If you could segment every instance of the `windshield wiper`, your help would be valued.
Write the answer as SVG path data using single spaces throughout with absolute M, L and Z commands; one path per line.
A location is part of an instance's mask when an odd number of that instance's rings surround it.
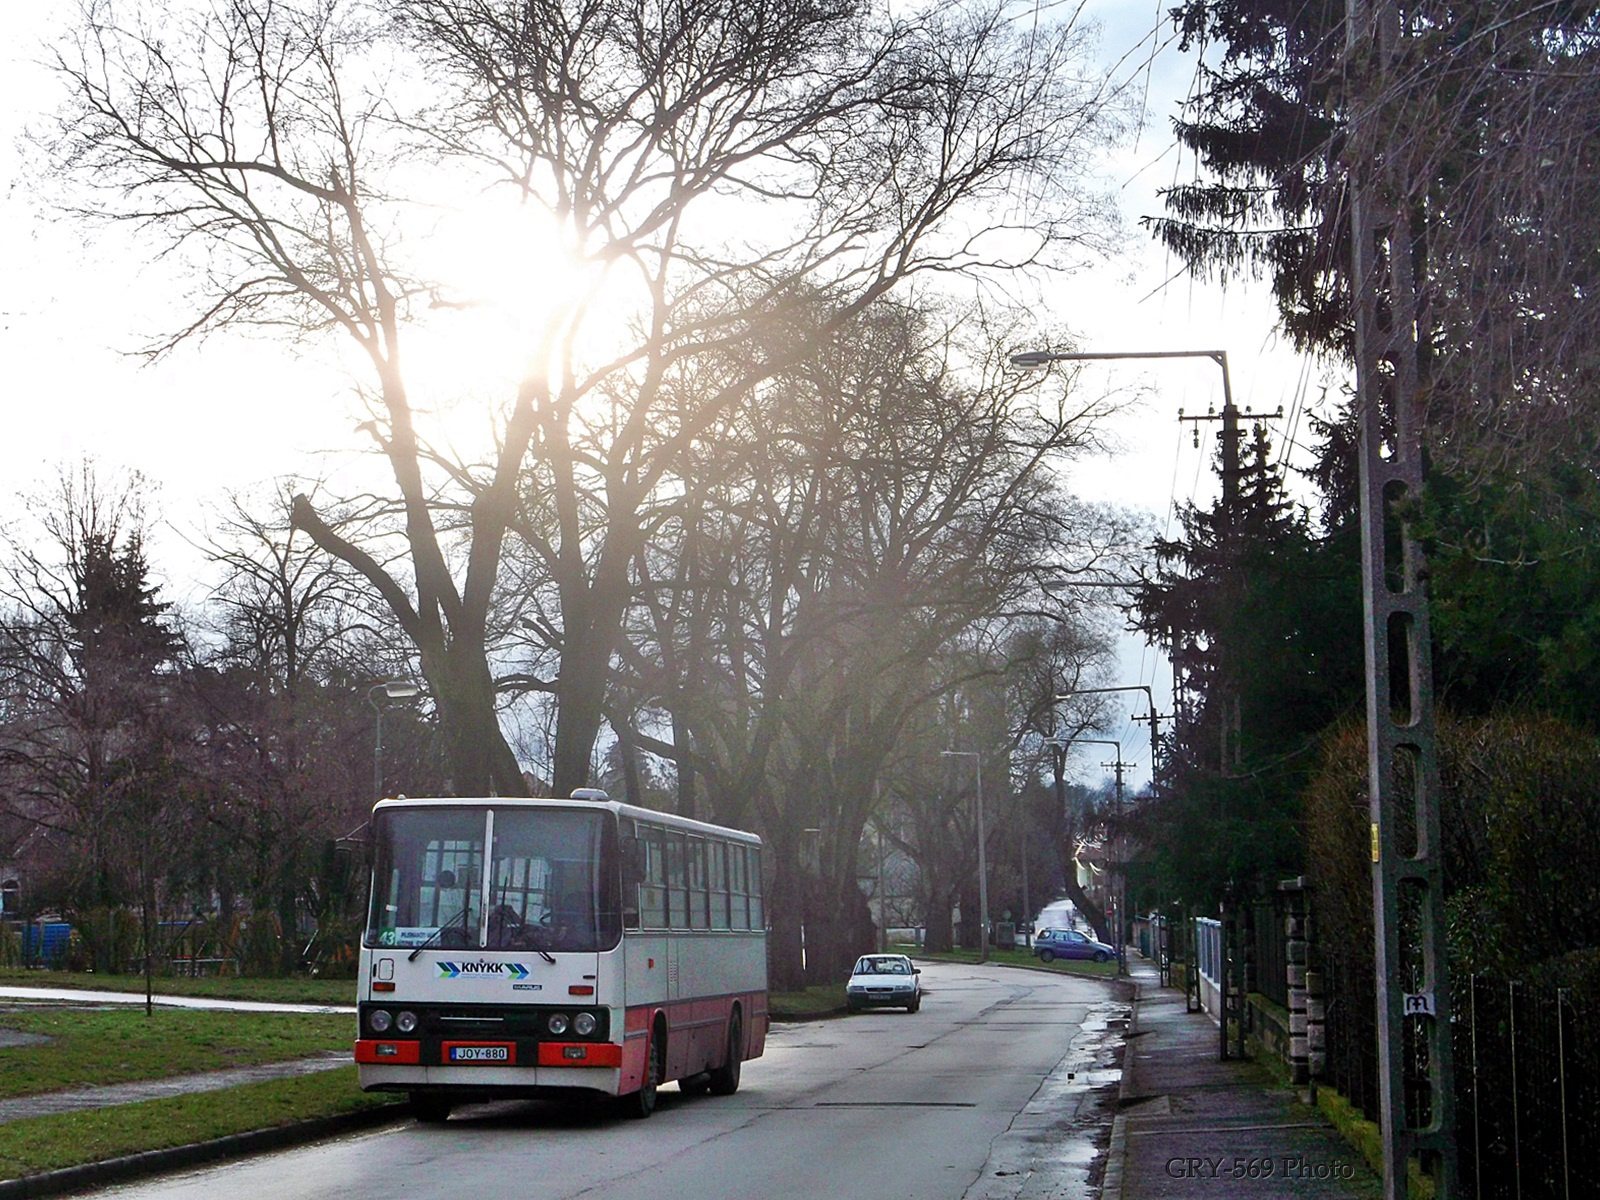
M 431 945 L 454 923 L 459 919 L 463 930 L 467 930 L 467 922 L 470 918 L 470 905 L 464 907 L 452 918 L 436 928 L 423 943 L 416 946 L 408 956 L 408 961 L 414 961 L 420 953 Z

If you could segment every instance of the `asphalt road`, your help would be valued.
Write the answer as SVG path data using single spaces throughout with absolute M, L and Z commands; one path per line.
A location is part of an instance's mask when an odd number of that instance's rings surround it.
M 1113 1114 L 1126 1003 L 1114 984 L 1047 973 L 988 967 L 924 963 L 925 998 L 920 1012 L 880 1011 L 828 1021 L 774 1026 L 764 1057 L 745 1065 L 741 1090 L 733 1097 L 685 1096 L 666 1086 L 656 1116 L 643 1122 L 616 1118 L 604 1110 L 525 1101 L 463 1108 L 444 1126 L 402 1125 L 99 1193 L 123 1198 L 269 1197 L 273 1200 L 386 1200 L 547 1200 L 580 1197 L 626 1200 L 1068 1200 L 1090 1196 Z

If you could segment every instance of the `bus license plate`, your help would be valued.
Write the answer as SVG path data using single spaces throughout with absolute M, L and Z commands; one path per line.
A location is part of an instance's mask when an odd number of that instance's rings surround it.
M 471 1064 L 480 1063 L 505 1065 L 513 1062 L 513 1046 L 508 1044 L 490 1044 L 488 1045 L 447 1045 L 446 1050 L 446 1060 L 451 1063 Z

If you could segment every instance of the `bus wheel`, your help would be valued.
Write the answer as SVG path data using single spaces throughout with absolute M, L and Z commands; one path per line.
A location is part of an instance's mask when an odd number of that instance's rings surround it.
M 709 1073 L 703 1072 L 678 1081 L 679 1091 L 686 1095 L 694 1096 L 703 1094 L 709 1090 L 710 1084 Z
M 644 1081 L 638 1091 L 621 1097 L 621 1104 L 627 1115 L 635 1119 L 648 1119 L 657 1108 L 658 1090 L 665 1073 L 666 1038 L 664 1026 L 658 1022 L 652 1029 L 648 1045 Z
M 740 1014 L 736 1011 L 730 1017 L 726 1057 L 723 1065 L 710 1072 L 710 1090 L 714 1095 L 723 1096 L 734 1094 L 739 1088 L 742 1066 L 742 1031 Z
M 418 1121 L 425 1124 L 440 1124 L 446 1122 L 453 1107 L 451 1100 L 446 1096 L 435 1093 L 424 1093 L 414 1092 L 409 1094 L 409 1106 L 412 1116 Z

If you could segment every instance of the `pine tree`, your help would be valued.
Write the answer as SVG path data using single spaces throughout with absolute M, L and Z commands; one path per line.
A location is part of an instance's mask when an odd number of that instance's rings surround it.
M 1155 544 L 1157 570 L 1136 593 L 1130 616 L 1133 626 L 1168 651 L 1178 675 L 1179 707 L 1167 778 L 1159 798 L 1144 811 L 1142 837 L 1152 848 L 1169 891 L 1192 901 L 1208 900 L 1227 886 L 1293 871 L 1299 860 L 1296 798 L 1317 737 L 1334 718 L 1360 705 L 1363 684 L 1358 564 L 1347 537 L 1316 535 L 1309 514 L 1289 500 L 1265 430 L 1258 426 L 1243 453 L 1232 503 L 1220 500 L 1206 511 L 1190 505 L 1180 516 L 1184 534 Z

